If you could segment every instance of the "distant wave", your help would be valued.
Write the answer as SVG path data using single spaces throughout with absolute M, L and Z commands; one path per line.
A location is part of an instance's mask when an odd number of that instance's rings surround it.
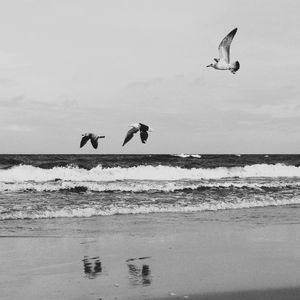
M 30 211 L 17 211 L 5 212 L 0 214 L 0 220 L 23 219 L 69 218 L 80 217 L 105 216 L 115 215 L 138 214 L 161 213 L 171 212 L 176 213 L 184 213 L 206 211 L 212 211 L 232 209 L 238 209 L 273 206 L 290 205 L 300 204 L 300 198 L 293 198 L 289 199 L 283 199 L 279 200 L 271 199 L 245 201 L 233 202 L 213 202 L 211 203 L 207 202 L 194 205 L 191 204 L 187 205 L 183 205 L 179 203 L 173 204 L 163 204 L 161 203 L 157 205 L 153 204 L 136 205 L 126 206 L 111 205 L 105 208 L 96 205 L 87 207 L 54 208 L 50 209 Z
M 111 168 L 102 168 L 100 165 L 92 169 L 88 170 L 73 166 L 65 167 L 55 167 L 51 169 L 44 169 L 28 165 L 22 165 L 13 167 L 9 169 L 0 170 L 0 182 L 8 183 L 23 182 L 46 182 L 58 180 L 77 182 L 94 182 L 111 181 L 134 180 L 166 180 L 170 181 L 175 180 L 199 180 L 203 179 L 207 180 L 211 179 L 234 178 L 269 177 L 300 177 L 300 167 L 277 164 L 273 165 L 269 164 L 257 164 L 249 166 L 227 168 L 225 167 L 220 167 L 208 169 L 202 168 L 197 168 L 187 169 L 178 167 L 164 166 L 153 166 L 149 165 L 126 168 L 117 167 Z
M 174 154 L 173 156 L 184 158 L 201 158 L 201 155 L 197 154 L 186 154 L 182 153 L 184 154 Z

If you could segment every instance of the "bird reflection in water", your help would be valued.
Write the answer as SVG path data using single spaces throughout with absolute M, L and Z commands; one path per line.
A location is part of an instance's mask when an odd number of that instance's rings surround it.
M 92 279 L 96 278 L 96 277 L 102 273 L 102 265 L 100 260 L 99 257 L 97 257 L 89 258 L 88 256 L 84 256 L 83 262 L 84 272 L 87 278 Z
M 129 277 L 130 283 L 134 286 L 140 285 L 145 286 L 150 285 L 152 280 L 151 277 L 151 272 L 150 268 L 148 264 L 142 264 L 137 260 L 145 259 L 143 258 L 139 258 L 135 259 L 131 259 L 127 260 L 127 264 L 129 272 Z

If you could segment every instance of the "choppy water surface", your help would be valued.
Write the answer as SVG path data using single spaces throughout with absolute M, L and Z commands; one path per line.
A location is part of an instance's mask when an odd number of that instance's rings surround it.
M 212 211 L 230 209 L 244 209 L 254 207 L 264 207 L 300 204 L 300 155 L 198 155 L 179 154 L 175 155 L 0 155 L 0 220 L 32 219 L 68 217 L 86 217 L 106 215 L 172 212 L 181 213 L 201 211 Z

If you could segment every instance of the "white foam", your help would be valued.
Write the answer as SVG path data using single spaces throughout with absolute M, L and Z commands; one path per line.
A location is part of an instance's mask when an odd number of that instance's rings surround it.
M 27 181 L 40 182 L 53 181 L 58 178 L 64 181 L 82 182 L 83 181 L 97 182 L 104 181 L 131 180 L 185 180 L 216 179 L 236 177 L 242 178 L 257 177 L 300 177 L 300 167 L 292 166 L 288 166 L 281 164 L 272 165 L 266 164 L 258 164 L 249 166 L 226 168 L 227 167 L 210 168 L 212 169 L 197 168 L 187 169 L 178 167 L 164 166 L 140 166 L 128 168 L 122 168 L 118 167 L 110 168 L 104 168 L 98 166 L 90 170 L 82 169 L 75 167 L 55 167 L 51 169 L 43 169 L 27 165 L 18 166 L 5 170 L 0 170 L 0 182 L 29 182 Z
M 140 181 L 129 181 L 97 182 L 82 181 L 80 182 L 65 181 L 55 182 L 26 182 L 4 183 L 0 182 L 0 191 L 10 192 L 31 191 L 42 192 L 66 190 L 70 190 L 78 188 L 83 188 L 90 192 L 106 192 L 110 191 L 112 192 L 116 191 L 123 192 L 149 192 L 151 191 L 166 192 L 182 191 L 186 189 L 195 190 L 201 188 L 248 188 L 261 190 L 263 188 L 287 188 L 285 187 L 295 188 L 300 187 L 300 181 L 278 181 L 274 180 L 270 182 L 262 182 L 230 181 L 212 181 L 214 182 L 202 181 L 147 181 L 144 180 Z
M 153 204 L 143 205 L 135 205 L 124 207 L 113 206 L 113 205 L 106 209 L 101 208 L 100 206 L 88 207 L 66 208 L 48 210 L 35 212 L 29 211 L 23 211 L 4 213 L 0 214 L 0 220 L 15 219 L 26 219 L 59 218 L 89 217 L 96 216 L 107 216 L 119 214 L 125 215 L 128 214 L 138 214 L 161 213 L 171 212 L 174 213 L 183 213 L 207 211 L 212 211 L 232 209 L 241 209 L 258 207 L 277 206 L 296 204 L 300 204 L 300 198 L 296 198 L 276 200 L 271 198 L 263 200 L 264 201 L 254 199 L 246 201 L 230 202 L 219 202 L 215 201 L 211 203 L 205 203 L 194 205 L 180 205 L 180 203 L 174 204 L 161 204 L 157 205 Z
M 191 158 L 189 157 L 197 158 L 201 158 L 201 155 L 197 154 L 187 154 L 181 153 L 183 154 L 175 154 L 173 155 L 178 157 L 185 158 Z

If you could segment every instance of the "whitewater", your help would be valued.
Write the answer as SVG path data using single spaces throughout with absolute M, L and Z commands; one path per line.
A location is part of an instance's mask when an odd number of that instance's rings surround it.
M 210 169 L 198 168 L 186 169 L 178 167 L 162 166 L 163 165 L 153 166 L 141 166 L 126 168 L 117 167 L 113 168 L 104 168 L 100 165 L 89 170 L 83 169 L 75 166 L 61 167 L 56 167 L 49 169 L 44 169 L 28 165 L 22 165 L 13 167 L 7 170 L 0 170 L 0 182 L 20 182 L 33 181 L 38 182 L 58 180 L 73 181 L 106 181 L 129 180 L 189 180 L 212 179 L 230 178 L 235 177 L 241 178 L 258 177 L 300 177 L 300 167 L 292 166 L 288 166 L 281 164 L 272 165 L 262 164 L 258 164 L 249 166 L 225 168 L 227 167 L 221 167 Z
M 295 205 L 300 205 L 300 156 L 244 155 L 180 155 L 160 155 L 120 156 L 116 155 L 92 156 L 65 155 L 15 156 L 0 156 L 0 220 L 65 218 L 121 215 L 159 213 L 191 213 L 195 212 L 240 209 L 248 209 L 258 207 L 275 207 Z

